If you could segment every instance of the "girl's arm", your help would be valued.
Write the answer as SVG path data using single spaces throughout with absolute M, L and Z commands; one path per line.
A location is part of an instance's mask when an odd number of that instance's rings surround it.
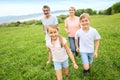
M 50 48 L 48 48 L 48 54 L 49 52 L 48 61 L 46 62 L 47 66 L 51 61 L 52 56 Z
M 74 63 L 74 68 L 77 69 L 78 69 L 78 65 L 76 64 L 75 59 L 72 52 L 71 51 L 67 44 L 67 42 L 64 46 L 67 52 L 70 57 L 70 60 L 71 58 L 73 65 Z
M 99 43 L 100 41 L 99 40 L 95 40 L 95 46 L 94 57 L 97 58 L 98 54 Z

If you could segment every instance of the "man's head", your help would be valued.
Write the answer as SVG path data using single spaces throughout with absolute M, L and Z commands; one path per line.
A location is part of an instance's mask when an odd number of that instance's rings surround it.
M 42 9 L 44 13 L 44 15 L 49 15 L 50 11 L 50 7 L 46 5 L 44 5 Z

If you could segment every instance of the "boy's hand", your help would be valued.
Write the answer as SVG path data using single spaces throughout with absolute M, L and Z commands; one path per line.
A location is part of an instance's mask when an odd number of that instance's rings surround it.
M 97 52 L 94 52 L 94 57 L 97 58 L 98 56 Z
M 46 63 L 48 65 L 50 63 L 49 59 Z
M 78 66 L 75 62 L 74 67 L 76 69 L 78 69 Z

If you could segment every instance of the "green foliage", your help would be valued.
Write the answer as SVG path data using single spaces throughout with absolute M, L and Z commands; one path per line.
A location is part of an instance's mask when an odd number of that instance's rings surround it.
M 75 15 L 78 16 L 80 16 L 83 12 L 84 14 L 84 9 L 80 9 L 76 10 L 76 11 Z
M 59 23 L 63 23 L 64 21 L 68 16 L 66 15 L 62 15 L 64 14 L 57 16 L 58 20 Z
M 120 13 L 120 2 L 115 3 L 112 7 L 112 11 L 113 15 L 115 13 Z
M 113 14 L 120 13 L 120 2 L 116 2 L 118 3 L 112 4 L 114 5 L 105 10 L 101 11 L 100 10 L 98 14 L 103 14 L 101 15 L 105 14 L 103 15 L 109 15 Z
M 9 27 L 20 27 L 18 26 L 22 23 L 19 21 L 15 22 L 12 22 L 7 24 L 6 26 Z
M 26 27 L 30 25 L 27 25 L 26 25 L 22 23 L 18 26 L 20 27 L 1 27 L 0 30 L 0 80 L 56 80 L 56 76 L 55 71 L 53 67 L 53 63 L 52 62 L 48 65 L 45 64 L 48 58 L 48 54 L 47 49 L 45 45 L 45 37 L 42 32 L 42 25 L 31 25 L 30 27 Z M 119 73 L 120 75 L 120 56 L 119 52 L 120 44 L 120 14 L 117 14 L 113 15 L 97 15 L 91 16 L 91 26 L 92 26 L 97 29 L 101 36 L 100 45 L 99 49 L 98 58 L 94 59 L 93 64 L 91 70 L 91 74 L 87 77 L 83 77 L 82 74 L 82 66 L 81 61 L 80 59 L 76 59 L 76 61 L 79 66 L 78 70 L 75 70 L 71 61 L 69 61 L 69 75 L 70 75 L 68 80 L 119 80 L 120 78 Z M 60 32 L 59 30 L 60 35 L 64 36 L 68 41 L 67 35 L 64 29 L 64 23 L 60 23 L 59 26 Z M 64 73 L 63 74 L 63 80 L 66 80 Z M 23 24 L 24 26 L 24 27 L 22 26 Z
M 75 14 L 76 16 L 80 16 L 81 14 L 85 12 L 90 14 L 91 15 L 96 15 L 98 13 L 96 11 L 91 9 L 92 8 L 89 8 L 85 9 L 78 9 Z

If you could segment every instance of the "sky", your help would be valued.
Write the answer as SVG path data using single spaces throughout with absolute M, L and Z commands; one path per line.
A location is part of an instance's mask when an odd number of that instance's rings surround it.
M 114 3 L 119 2 L 120 2 L 120 0 L 0 0 L 0 17 L 5 16 L 15 16 L 24 15 L 37 13 L 41 13 L 42 11 L 42 9 L 43 5 L 47 5 L 50 6 L 51 10 L 51 11 L 62 10 L 68 10 L 70 6 L 71 7 L 72 6 L 76 8 L 77 9 L 83 9 L 90 8 L 94 10 L 104 10 L 108 8 L 114 4 Z

